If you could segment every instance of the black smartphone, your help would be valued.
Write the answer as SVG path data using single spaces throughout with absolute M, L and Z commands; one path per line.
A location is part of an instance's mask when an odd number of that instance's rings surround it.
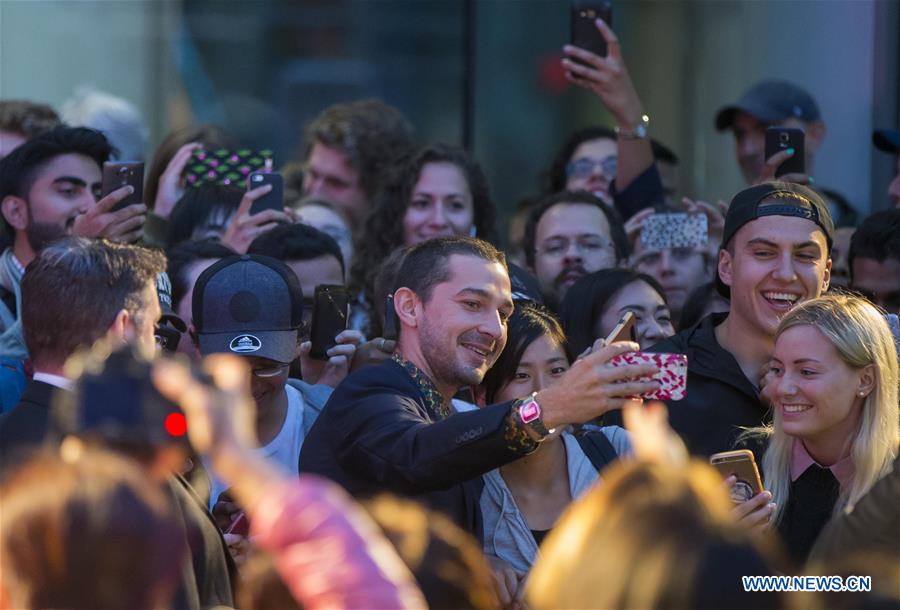
M 283 178 L 281 174 L 276 172 L 267 173 L 259 172 L 253 172 L 249 178 L 248 190 L 254 189 L 266 185 L 272 185 L 271 191 L 253 202 L 249 214 L 254 215 L 267 209 L 283 210 L 284 206 L 283 195 Z
M 129 185 L 133 187 L 133 193 L 116 204 L 110 211 L 118 210 L 133 204 L 143 202 L 143 185 L 144 163 L 139 161 L 125 161 L 123 162 L 105 162 L 103 166 L 102 175 L 101 197 L 105 197 L 112 192 L 124 186 Z
M 399 333 L 399 322 L 394 305 L 394 296 L 391 294 L 386 297 L 382 337 L 388 340 L 397 340 Z
M 310 354 L 312 358 L 320 360 L 328 360 L 327 351 L 336 345 L 335 336 L 347 328 L 349 316 L 349 309 L 350 297 L 347 288 L 342 285 L 329 285 L 321 284 L 315 288 L 310 334 L 311 346 Z
M 789 173 L 805 174 L 805 135 L 803 130 L 799 128 L 779 127 L 770 127 L 766 129 L 765 142 L 765 158 L 769 159 L 773 155 L 790 148 L 794 149 L 794 154 L 777 168 L 775 174 L 776 178 Z
M 571 6 L 571 44 L 575 46 L 589 51 L 601 57 L 606 57 L 608 53 L 606 40 L 598 29 L 595 22 L 598 18 L 603 20 L 608 26 L 612 27 L 612 8 L 610 0 L 573 0 Z M 583 63 L 576 59 L 579 63 Z

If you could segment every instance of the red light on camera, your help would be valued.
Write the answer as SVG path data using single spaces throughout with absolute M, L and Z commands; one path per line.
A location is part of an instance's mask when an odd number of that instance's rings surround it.
M 166 430 L 169 435 L 175 437 L 180 437 L 185 435 L 187 431 L 187 424 L 185 416 L 181 413 L 170 413 L 166 418 L 164 424 Z

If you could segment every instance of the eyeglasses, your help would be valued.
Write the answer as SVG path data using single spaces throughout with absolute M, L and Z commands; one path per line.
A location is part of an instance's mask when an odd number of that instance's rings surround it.
M 568 163 L 565 169 L 568 178 L 587 178 L 591 176 L 595 168 L 600 168 L 602 174 L 607 178 L 611 180 L 616 177 L 617 165 L 617 157 L 612 155 L 600 160 L 596 160 L 591 158 L 583 157 Z
M 565 255 L 573 244 L 579 254 L 586 256 L 596 255 L 605 252 L 610 252 L 614 250 L 612 244 L 608 241 L 599 236 L 587 236 L 578 238 L 573 241 L 567 238 L 553 238 L 543 243 L 540 251 L 543 255 L 555 258 L 559 258 Z
M 266 379 L 273 378 L 283 374 L 289 370 L 291 364 L 285 364 L 272 367 L 253 369 L 251 371 L 252 375 L 257 378 Z

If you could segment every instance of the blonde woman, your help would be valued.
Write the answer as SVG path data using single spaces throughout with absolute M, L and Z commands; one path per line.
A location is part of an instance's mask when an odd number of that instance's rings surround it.
M 767 444 L 762 461 L 762 475 L 767 490 L 734 508 L 736 516 L 747 526 L 773 525 L 779 531 L 793 560 L 803 562 L 830 516 L 853 506 L 881 477 L 890 472 L 900 441 L 898 394 L 898 360 L 893 338 L 883 315 L 865 299 L 844 295 L 831 295 L 808 301 L 788 312 L 779 325 L 765 393 L 773 404 L 774 426 L 751 431 L 748 436 L 762 437 Z

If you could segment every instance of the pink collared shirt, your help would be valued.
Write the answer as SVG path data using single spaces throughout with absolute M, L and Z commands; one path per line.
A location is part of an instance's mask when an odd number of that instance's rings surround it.
M 855 468 L 851 456 L 847 456 L 831 466 L 827 467 L 818 464 L 809 453 L 801 440 L 795 439 L 793 443 L 792 455 L 790 467 L 791 482 L 796 481 L 811 465 L 815 464 L 823 468 L 829 469 L 839 483 L 842 489 L 847 489 L 852 482 L 855 472 Z

